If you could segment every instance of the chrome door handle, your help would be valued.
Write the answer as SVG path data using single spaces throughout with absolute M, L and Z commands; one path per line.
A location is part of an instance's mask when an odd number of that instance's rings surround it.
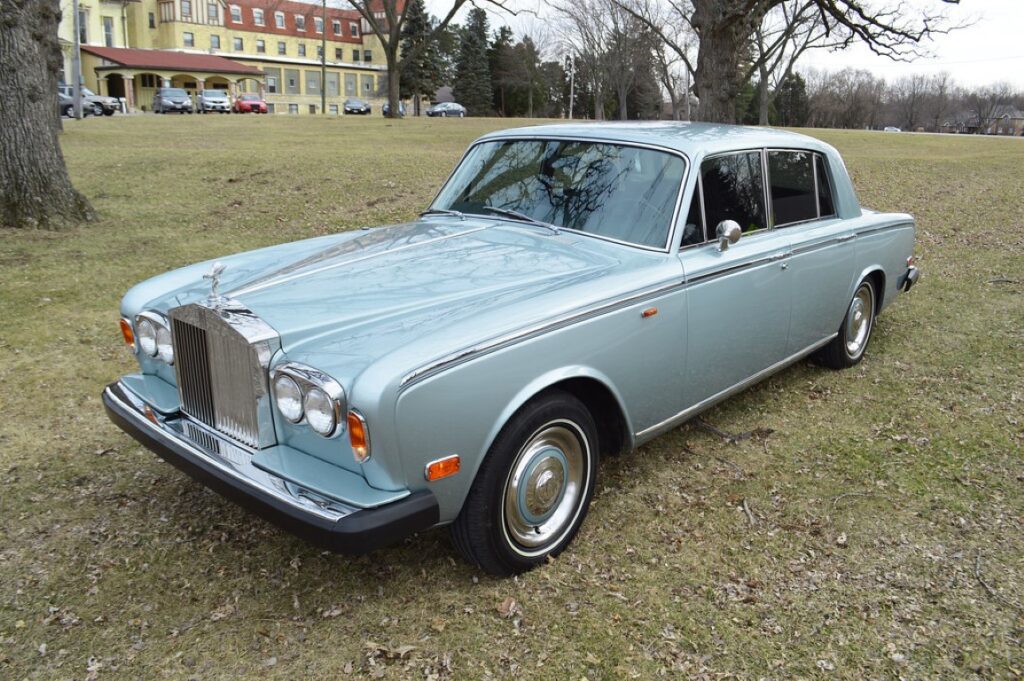
M 788 268 L 788 263 L 784 262 L 781 265 L 781 269 L 783 270 L 787 270 Z
M 836 243 L 840 243 L 849 241 L 855 238 L 856 234 L 849 234 L 836 238 Z

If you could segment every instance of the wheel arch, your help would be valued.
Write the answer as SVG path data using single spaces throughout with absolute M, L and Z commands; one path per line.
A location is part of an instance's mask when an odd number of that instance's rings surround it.
M 875 289 L 875 308 L 874 313 L 876 316 L 881 312 L 885 295 L 886 276 L 883 267 L 877 263 L 864 268 L 856 278 L 846 299 L 851 300 L 857 289 L 863 281 L 867 279 L 871 281 Z

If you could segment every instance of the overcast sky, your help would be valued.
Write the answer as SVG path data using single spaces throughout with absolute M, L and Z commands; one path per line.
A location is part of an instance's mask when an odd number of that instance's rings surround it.
M 937 37 L 927 47 L 934 56 L 909 63 L 898 63 L 875 55 L 860 45 L 839 52 L 813 51 L 803 58 L 801 66 L 832 69 L 851 67 L 868 70 L 890 81 L 913 72 L 932 74 L 947 70 L 961 86 L 979 86 L 1001 81 L 1009 82 L 1016 90 L 1024 90 L 1024 0 L 961 0 L 960 5 L 945 5 L 938 0 L 910 0 L 908 5 L 918 10 L 929 7 L 943 9 L 955 20 L 975 21 L 972 26 Z M 551 33 L 546 26 L 547 21 L 525 13 L 514 17 L 489 10 L 492 28 L 506 22 L 519 34 Z M 543 17 L 546 3 L 535 0 L 510 0 L 510 6 L 535 11 Z M 429 11 L 437 16 L 444 13 L 452 6 L 448 0 L 426 0 Z M 874 0 L 874 5 L 893 4 L 892 0 Z

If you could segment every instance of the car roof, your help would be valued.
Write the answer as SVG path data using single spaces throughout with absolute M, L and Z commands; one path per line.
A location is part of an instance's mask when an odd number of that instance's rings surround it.
M 629 143 L 660 146 L 678 151 L 690 156 L 705 155 L 732 150 L 763 147 L 808 149 L 835 154 L 831 146 L 812 137 L 775 128 L 705 123 L 666 121 L 649 122 L 585 122 L 541 125 L 507 129 L 483 135 L 480 140 L 522 137 L 566 137 L 600 141 Z

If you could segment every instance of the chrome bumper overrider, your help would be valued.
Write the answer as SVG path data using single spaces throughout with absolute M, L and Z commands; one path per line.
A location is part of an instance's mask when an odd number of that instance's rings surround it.
M 376 508 L 359 508 L 322 495 L 260 469 L 251 462 L 253 452 L 226 438 L 216 431 L 177 414 L 169 417 L 154 411 L 120 381 L 106 387 L 102 395 L 104 405 L 112 421 L 127 433 L 167 461 L 213 489 L 293 533 L 333 550 L 349 553 L 362 553 L 390 544 L 405 536 L 437 524 L 439 516 L 438 504 L 432 492 L 422 490 Z

